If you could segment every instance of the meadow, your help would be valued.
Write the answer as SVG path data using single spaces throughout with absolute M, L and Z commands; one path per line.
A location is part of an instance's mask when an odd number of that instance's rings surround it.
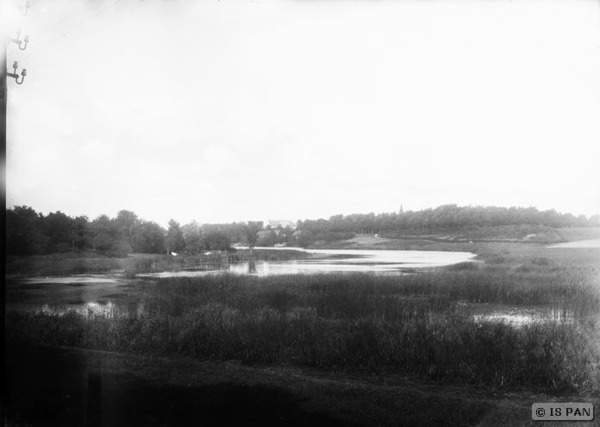
M 527 389 L 556 394 L 575 393 L 584 389 L 596 396 L 600 389 L 600 298 L 598 250 L 552 250 L 522 245 L 512 250 L 491 250 L 489 246 L 479 248 L 481 262 L 464 263 L 420 273 L 397 276 L 381 276 L 365 274 L 255 277 L 224 274 L 190 278 L 168 278 L 136 286 L 135 295 L 138 304 L 132 309 L 126 306 L 118 307 L 110 317 L 44 313 L 7 313 L 7 340 L 17 343 L 39 343 L 149 355 L 186 355 L 202 360 L 225 361 L 235 360 L 250 366 L 298 366 L 333 372 L 364 374 L 413 374 L 443 383 L 470 384 L 496 390 Z M 517 306 L 544 306 L 556 313 L 550 320 L 516 326 L 506 322 L 475 321 L 471 306 L 480 303 L 507 304 Z

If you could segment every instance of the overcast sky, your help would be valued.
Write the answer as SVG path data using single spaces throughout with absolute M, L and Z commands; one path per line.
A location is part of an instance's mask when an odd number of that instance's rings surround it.
M 8 51 L 9 68 L 15 59 L 29 72 L 23 86 L 9 81 L 7 164 L 7 206 L 28 205 L 45 214 L 58 209 L 70 215 L 113 216 L 121 209 L 133 210 L 142 218 L 165 224 L 171 217 L 183 223 L 316 218 L 340 214 L 417 210 L 449 203 L 464 205 L 530 206 L 588 215 L 600 212 L 600 3 L 595 0 L 534 1 L 268 0 L 33 0 L 26 18 L 13 9 L 9 28 L 21 27 L 32 39 L 25 52 L 11 45 Z

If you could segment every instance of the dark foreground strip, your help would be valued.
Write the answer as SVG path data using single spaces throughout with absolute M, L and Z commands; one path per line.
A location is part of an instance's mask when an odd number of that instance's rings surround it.
M 379 385 L 348 377 L 330 382 L 323 376 L 301 376 L 289 377 L 271 373 L 271 369 L 246 367 L 232 368 L 228 363 L 181 361 L 60 347 L 7 344 L 5 352 L 8 396 L 6 402 L 8 425 L 16 427 L 91 426 L 281 426 L 476 426 L 495 405 L 488 401 L 470 397 L 466 399 L 442 389 L 423 389 L 401 380 Z M 517 419 L 528 419 L 529 408 L 524 406 L 524 413 Z
M 338 426 L 347 425 L 326 414 L 304 412 L 298 405 L 297 398 L 289 391 L 275 387 L 227 383 L 190 387 L 168 384 L 151 383 L 129 375 L 109 373 L 103 367 L 103 358 L 96 355 L 87 357 L 84 352 L 65 349 L 37 346 L 8 346 L 6 354 L 8 384 L 7 408 L 9 425 L 26 426 L 210 426 L 224 425 L 267 426 L 283 425 L 300 426 L 317 425 Z

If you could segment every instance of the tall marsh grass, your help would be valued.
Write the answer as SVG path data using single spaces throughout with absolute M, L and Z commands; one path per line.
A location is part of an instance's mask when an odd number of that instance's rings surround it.
M 552 261 L 525 261 L 526 269 L 507 268 L 505 261 L 472 267 L 457 267 L 421 274 L 400 276 L 350 275 L 323 275 L 258 277 L 223 274 L 191 278 L 169 278 L 141 287 L 139 297 L 144 309 L 138 312 L 117 311 L 112 318 L 93 316 L 8 313 L 7 334 L 9 339 L 138 353 L 167 354 L 179 353 L 216 360 L 236 359 L 247 363 L 284 364 L 369 373 L 414 373 L 433 378 L 498 388 L 527 386 L 548 391 L 575 390 L 586 381 L 591 381 L 600 388 L 600 294 L 597 272 L 593 267 L 559 267 Z M 459 303 L 555 304 L 574 314 L 575 322 L 534 323 L 517 328 L 505 323 L 475 322 L 467 304 Z

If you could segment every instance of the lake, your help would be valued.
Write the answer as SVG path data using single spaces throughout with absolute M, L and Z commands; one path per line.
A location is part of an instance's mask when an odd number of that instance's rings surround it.
M 12 309 L 22 310 L 63 311 L 71 309 L 83 314 L 112 313 L 116 303 L 120 304 L 127 303 L 135 287 L 146 282 L 154 281 L 159 278 L 184 276 L 195 277 L 210 274 L 232 273 L 237 274 L 249 274 L 261 276 L 289 274 L 345 273 L 406 274 L 427 268 L 441 267 L 462 262 L 470 262 L 477 255 L 466 252 L 377 250 L 355 250 L 301 249 L 296 249 L 308 253 L 309 257 L 296 260 L 284 260 L 274 259 L 267 261 L 241 262 L 214 264 L 208 264 L 192 269 L 143 274 L 139 274 L 135 279 L 123 279 L 119 273 L 99 275 L 75 275 L 63 277 L 37 277 L 7 281 L 7 306 Z M 256 250 L 290 250 L 290 248 L 263 248 L 257 247 Z
M 354 250 L 308 249 L 292 248 L 307 253 L 312 257 L 295 260 L 281 260 L 257 261 L 233 263 L 215 266 L 211 269 L 205 267 L 197 270 L 171 271 L 143 275 L 143 277 L 161 277 L 196 276 L 220 272 L 229 272 L 237 274 L 254 274 L 262 276 L 271 275 L 295 274 L 336 273 L 350 273 L 355 272 L 385 274 L 403 274 L 420 269 L 446 266 L 462 262 L 470 261 L 477 255 L 467 252 L 417 251 L 385 250 Z M 290 250 L 290 248 L 265 248 L 257 247 L 256 250 Z

